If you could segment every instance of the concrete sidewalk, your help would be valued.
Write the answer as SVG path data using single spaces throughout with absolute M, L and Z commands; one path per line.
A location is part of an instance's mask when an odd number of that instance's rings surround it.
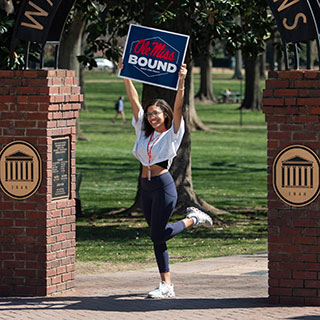
M 0 320 L 14 319 L 25 320 L 45 320 L 49 319 L 60 320 L 93 320 L 108 319 L 117 320 L 128 319 L 132 320 L 157 319 L 181 320 L 216 319 L 252 319 L 256 320 L 265 319 L 320 319 L 320 307 L 301 307 L 270 305 L 267 300 L 267 253 L 261 253 L 254 255 L 243 255 L 208 259 L 185 263 L 178 263 L 171 266 L 172 276 L 177 297 L 173 299 L 163 300 L 155 300 L 145 299 L 145 293 L 157 286 L 159 279 L 155 268 L 138 271 L 107 273 L 96 275 L 77 275 L 76 280 L 76 289 L 63 295 L 44 298 L 0 298 Z

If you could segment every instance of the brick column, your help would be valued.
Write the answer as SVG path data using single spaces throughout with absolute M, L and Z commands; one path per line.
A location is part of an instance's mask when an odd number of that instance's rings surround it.
M 268 127 L 268 228 L 269 272 L 269 302 L 276 303 L 303 305 L 320 305 L 320 206 L 318 196 L 309 204 L 305 206 L 292 206 L 281 200 L 275 191 L 272 183 L 273 165 L 277 155 L 285 148 L 294 145 L 301 145 L 307 147 L 319 156 L 320 148 L 320 71 L 296 70 L 290 71 L 269 72 L 269 78 L 266 82 L 266 88 L 263 94 L 263 109 Z
M 14 71 L 0 71 L 0 151 L 14 141 L 24 141 L 29 143 L 37 150 L 41 157 L 42 177 L 39 189 L 31 196 L 23 200 L 15 199 L 0 189 L 0 296 L 20 296 L 49 295 L 65 291 L 74 287 L 75 240 L 75 164 L 76 120 L 82 97 L 74 72 L 65 70 L 36 70 Z M 53 138 L 68 138 L 70 142 L 70 175 L 69 186 L 70 194 L 62 199 L 52 198 L 52 152 Z

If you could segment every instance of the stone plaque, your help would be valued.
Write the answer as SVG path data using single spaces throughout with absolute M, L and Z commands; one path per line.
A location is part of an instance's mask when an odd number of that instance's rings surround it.
M 15 199 L 22 200 L 31 197 L 38 189 L 41 183 L 42 177 L 42 164 L 40 155 L 33 145 L 25 141 L 13 141 L 5 146 L 1 151 L 0 156 L 0 186 L 3 192 L 10 197 Z
M 273 164 L 273 170 L 272 174 L 273 180 L 273 186 L 275 191 L 281 200 L 291 206 L 298 207 L 306 206 L 315 200 L 319 194 L 320 189 L 319 186 L 319 166 L 320 162 L 318 157 L 314 151 L 309 148 L 302 145 L 293 145 L 283 149 L 276 157 Z
M 70 137 L 60 137 L 58 138 L 53 138 L 52 141 L 52 199 L 69 198 L 70 194 Z

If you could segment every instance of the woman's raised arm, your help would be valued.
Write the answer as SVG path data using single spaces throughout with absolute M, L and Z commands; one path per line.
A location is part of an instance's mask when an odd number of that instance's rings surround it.
M 185 85 L 185 80 L 187 73 L 187 71 L 186 64 L 182 64 L 182 65 L 179 72 L 179 82 L 174 104 L 174 113 L 173 118 L 174 128 L 174 132 L 177 133 L 180 127 L 181 122 L 182 118 L 182 108 L 184 99 Z
M 134 116 L 137 122 L 139 112 L 142 108 L 141 104 L 140 103 L 138 94 L 131 80 L 129 79 L 123 78 L 128 98 L 130 102 Z M 122 59 L 121 59 L 118 65 L 118 68 L 119 70 L 123 68 L 123 63 Z

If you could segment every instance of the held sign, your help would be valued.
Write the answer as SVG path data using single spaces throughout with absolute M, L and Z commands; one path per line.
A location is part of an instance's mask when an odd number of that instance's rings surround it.
M 124 67 L 119 73 L 119 77 L 127 78 L 154 85 L 174 90 L 177 90 L 178 84 L 178 75 L 180 67 L 184 60 L 189 39 L 189 36 L 136 25 L 130 25 L 125 47 L 123 58 Z

